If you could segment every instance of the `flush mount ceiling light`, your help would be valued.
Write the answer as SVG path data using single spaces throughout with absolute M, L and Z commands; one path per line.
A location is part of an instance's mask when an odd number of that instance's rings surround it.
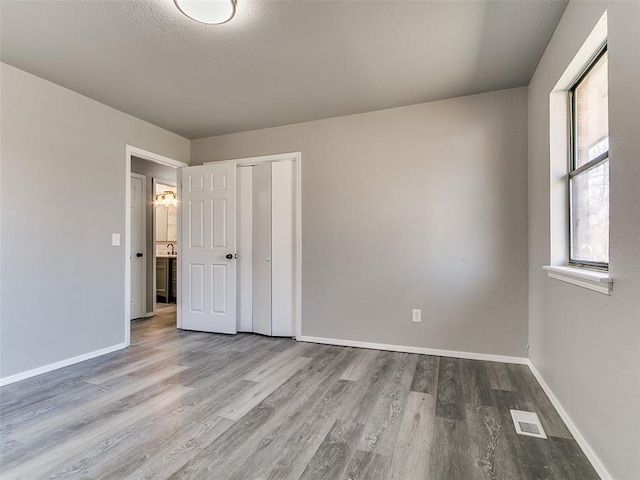
M 234 16 L 236 7 L 236 0 L 173 0 L 176 6 L 186 16 L 196 21 L 206 24 L 221 24 L 229 21 Z

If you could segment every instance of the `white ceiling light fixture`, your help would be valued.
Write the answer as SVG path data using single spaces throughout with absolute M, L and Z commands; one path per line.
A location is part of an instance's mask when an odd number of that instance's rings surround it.
M 206 24 L 212 25 L 225 23 L 232 19 L 235 13 L 236 7 L 236 0 L 174 0 L 176 7 L 186 16 L 196 21 Z

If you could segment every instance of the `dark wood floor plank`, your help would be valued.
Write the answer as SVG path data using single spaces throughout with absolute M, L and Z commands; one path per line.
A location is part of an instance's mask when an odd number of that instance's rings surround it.
M 487 362 L 475 360 L 462 359 L 460 361 L 462 382 L 465 402 L 475 406 L 493 406 L 495 402 L 493 396 L 493 390 L 491 389 L 490 378 L 487 368 Z
M 435 395 L 437 387 L 439 364 L 439 357 L 428 355 L 418 355 L 417 365 L 411 387 L 411 391 Z
M 395 480 L 418 480 L 427 478 L 432 453 L 435 424 L 435 411 L 436 403 L 433 395 L 415 392 L 411 392 L 408 397 L 400 428 L 398 438 L 393 452 L 389 478 Z
M 439 366 L 436 407 L 436 414 L 438 417 L 461 421 L 465 419 L 465 401 L 463 387 L 463 379 L 460 359 L 448 358 L 440 358 Z
M 276 480 L 284 478 L 299 478 L 324 439 L 328 433 L 344 399 L 353 394 L 355 387 L 350 381 L 338 380 L 327 391 L 321 402 L 310 406 L 311 412 L 305 412 L 297 418 L 291 418 L 297 422 L 275 430 L 269 437 L 268 447 L 260 449 L 260 462 L 252 461 L 256 466 L 255 470 L 256 478 L 264 478 L 268 480 Z M 243 479 L 244 468 L 237 473 L 239 479 Z
M 404 409 L 407 404 L 407 400 L 415 373 L 418 358 L 414 355 L 398 353 L 391 356 L 395 363 L 389 380 L 384 384 L 377 401 L 364 423 L 363 435 L 357 447 L 360 450 L 378 453 L 384 456 L 391 456 L 394 450 Z
M 333 426 L 330 430 L 300 477 L 300 480 L 333 480 L 342 476 L 348 465 L 352 455 L 357 440 L 362 433 L 363 425 L 349 421 L 336 420 Z
M 470 442 L 469 451 L 471 458 L 471 479 L 478 480 L 497 480 L 504 479 L 517 480 L 522 478 L 517 466 L 508 447 L 508 442 L 514 440 L 506 435 L 508 429 L 514 430 L 512 424 L 503 424 L 503 419 L 497 407 L 467 405 L 467 424 Z
M 354 381 L 359 381 L 366 376 L 367 373 L 376 357 L 380 355 L 380 351 L 362 349 L 358 351 L 358 355 L 354 360 L 345 370 L 339 378 L 343 380 Z
M 429 468 L 429 475 L 425 477 L 441 480 L 473 479 L 471 467 L 472 458 L 469 452 L 470 440 L 466 421 L 436 415 L 434 431 L 434 445 L 431 452 Z
M 388 457 L 372 452 L 366 452 L 359 450 L 355 450 L 352 455 L 349 463 L 341 480 L 387 480 L 391 467 L 391 462 Z
M 356 382 L 358 388 L 354 396 L 350 399 L 350 403 L 343 410 L 342 420 L 346 423 L 360 424 L 364 425 L 369 418 L 377 403 L 380 395 L 388 382 L 392 381 L 398 359 L 392 352 L 376 352 L 379 354 L 372 358 L 369 367 L 359 381 Z
M 485 366 L 489 377 L 490 388 L 496 390 L 502 390 L 513 391 L 517 390 L 516 386 L 513 384 L 510 372 L 507 364 L 496 362 L 485 362 Z

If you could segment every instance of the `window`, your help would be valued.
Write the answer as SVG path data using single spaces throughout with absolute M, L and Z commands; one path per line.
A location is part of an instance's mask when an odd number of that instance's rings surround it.
M 608 68 L 606 44 L 570 89 L 571 121 L 571 151 L 568 177 L 569 203 L 569 234 L 570 250 L 569 265 L 608 269 L 609 259 L 609 142 L 608 109 Z

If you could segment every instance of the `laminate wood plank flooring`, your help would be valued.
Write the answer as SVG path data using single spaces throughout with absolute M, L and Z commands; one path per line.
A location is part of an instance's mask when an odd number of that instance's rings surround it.
M 159 306 L 156 317 L 132 321 L 132 344 L 130 348 L 0 388 L 0 477 L 4 479 L 85 479 L 330 480 L 587 480 L 599 478 L 526 366 L 313 344 L 249 334 L 223 335 L 180 331 L 175 328 L 175 305 Z M 542 439 L 517 435 L 508 409 L 535 410 L 550 438 Z

